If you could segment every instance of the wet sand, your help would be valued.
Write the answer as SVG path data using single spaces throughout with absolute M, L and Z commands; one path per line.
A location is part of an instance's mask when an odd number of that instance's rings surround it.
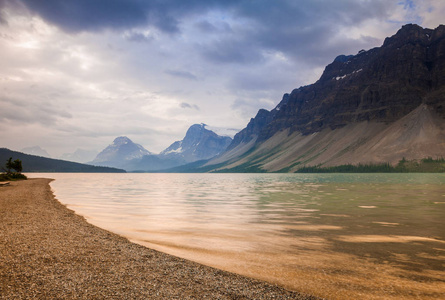
M 32 179 L 25 181 L 13 182 L 8 186 L 0 187 L 0 299 L 7 299 L 140 299 L 318 299 L 289 291 L 274 285 L 205 266 L 144 247 L 130 242 L 124 238 L 87 223 L 83 217 L 77 215 L 56 200 L 49 186 L 50 179 Z

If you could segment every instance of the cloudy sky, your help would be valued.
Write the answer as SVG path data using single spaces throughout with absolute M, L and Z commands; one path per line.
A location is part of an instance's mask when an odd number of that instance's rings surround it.
M 405 23 L 416 23 L 424 27 L 433 28 L 444 22 L 445 1 L 441 0 L 306 0 L 34 0 L 0 0 L 0 146 L 15 150 L 38 145 L 55 157 L 78 148 L 100 151 L 118 136 L 125 135 L 152 152 L 159 152 L 176 140 L 182 139 L 188 127 L 195 123 L 204 123 L 233 134 L 244 127 L 260 108 L 272 109 L 280 101 L 283 94 L 297 87 L 315 82 L 327 64 L 340 54 L 355 54 L 360 50 L 380 46 L 386 36 L 391 36 Z

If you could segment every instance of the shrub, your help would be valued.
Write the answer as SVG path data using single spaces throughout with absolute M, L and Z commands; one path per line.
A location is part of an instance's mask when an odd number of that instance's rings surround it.
M 4 173 L 0 174 L 0 179 L 1 181 L 14 180 L 27 179 L 27 177 L 23 174 L 21 174 L 21 173 L 23 169 L 21 160 L 17 159 L 13 161 L 11 156 L 7 161 L 4 169 L 6 173 Z M 15 170 L 17 172 L 12 172 L 11 170 Z

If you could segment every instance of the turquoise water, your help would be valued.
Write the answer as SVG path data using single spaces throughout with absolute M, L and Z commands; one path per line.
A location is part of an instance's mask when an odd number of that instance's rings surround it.
M 445 274 L 445 174 L 64 174 L 53 174 L 31 174 L 31 177 L 46 177 L 57 179 L 51 183 L 57 199 L 86 218 L 89 222 L 124 236 L 133 241 L 158 250 L 220 268 L 280 284 L 286 287 L 339 299 L 343 290 L 352 295 L 358 290 L 363 290 L 358 296 L 371 299 L 370 294 L 386 298 L 419 297 L 428 298 L 430 293 L 434 299 L 444 290 Z M 359 276 L 374 277 L 373 282 L 365 285 Z M 375 273 L 376 268 L 380 268 L 379 274 Z

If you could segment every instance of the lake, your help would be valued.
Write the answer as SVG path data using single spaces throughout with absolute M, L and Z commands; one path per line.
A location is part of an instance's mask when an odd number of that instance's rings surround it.
M 91 223 L 126 237 L 135 243 L 218 268 L 267 281 L 298 291 L 332 299 L 356 298 L 365 299 L 429 299 L 445 298 L 445 174 L 80 174 L 47 173 L 28 175 L 57 179 L 50 184 L 58 200 L 86 218 Z

